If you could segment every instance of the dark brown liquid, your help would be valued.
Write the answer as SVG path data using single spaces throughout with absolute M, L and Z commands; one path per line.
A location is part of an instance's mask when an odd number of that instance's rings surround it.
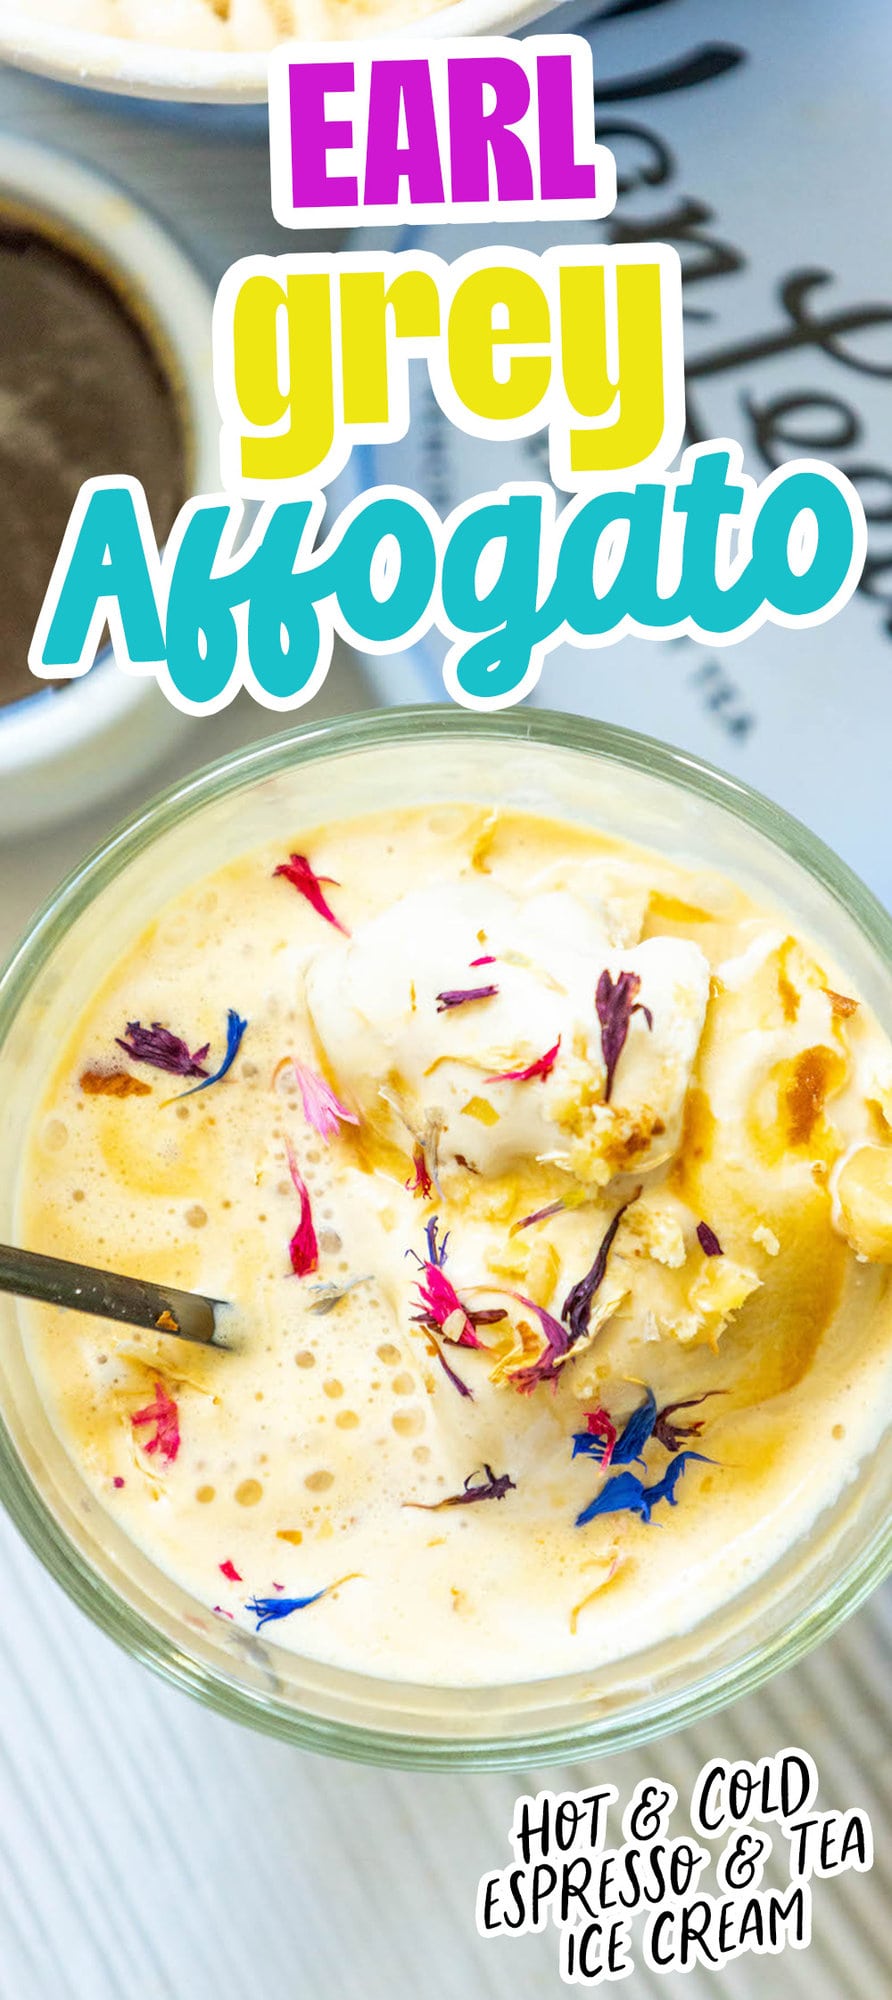
M 73 503 L 83 480 L 97 475 L 130 474 L 143 482 L 159 542 L 165 538 L 186 495 L 188 447 L 181 401 L 150 332 L 111 274 L 103 272 L 91 249 L 54 233 L 52 224 L 0 204 L 0 626 L 0 706 L 43 687 L 28 671 L 27 650 Z

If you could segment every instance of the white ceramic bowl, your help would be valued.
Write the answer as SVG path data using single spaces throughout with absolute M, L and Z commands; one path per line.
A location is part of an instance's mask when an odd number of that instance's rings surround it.
M 154 328 L 181 391 L 187 436 L 186 491 L 214 491 L 219 483 L 219 418 L 213 391 L 211 344 L 212 293 L 188 258 L 155 219 L 125 191 L 62 153 L 0 134 L 0 205 L 6 195 L 39 217 L 42 212 L 64 223 L 69 238 L 100 251 L 104 265 L 116 267 L 150 334 Z M 106 656 L 85 676 L 56 691 L 35 680 L 35 693 L 0 709 L 0 836 L 11 836 L 70 816 L 100 798 L 124 789 L 159 760 L 182 727 L 183 718 L 150 679 L 128 677 Z
M 71 83 L 137 97 L 224 104 L 254 104 L 266 101 L 268 51 L 225 52 L 185 48 L 81 31 L 36 18 L 27 4 L 5 4 L 0 0 L 0 57 L 13 64 Z M 452 4 L 397 27 L 382 25 L 380 32 L 386 35 L 470 35 L 511 33 L 553 9 L 548 0 L 454 0 Z M 592 16 L 607 0 L 578 0 L 578 4 L 560 7 L 561 27 L 569 25 L 571 17 Z

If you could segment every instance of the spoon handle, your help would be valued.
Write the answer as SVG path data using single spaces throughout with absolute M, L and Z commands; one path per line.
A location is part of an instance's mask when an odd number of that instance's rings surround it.
M 0 1245 L 0 1291 L 165 1333 L 201 1344 L 227 1345 L 217 1329 L 216 1315 L 222 1302 L 170 1286 L 103 1270 L 15 1247 Z

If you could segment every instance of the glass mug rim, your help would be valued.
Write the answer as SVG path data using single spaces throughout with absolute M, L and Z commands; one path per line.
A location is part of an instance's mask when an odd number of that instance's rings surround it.
M 881 1528 L 780 1633 L 687 1686 L 596 1719 L 509 1735 L 409 1735 L 303 1712 L 286 1699 L 251 1689 L 193 1656 L 118 1594 L 67 1536 L 23 1463 L 4 1419 L 0 1418 L 0 1501 L 37 1557 L 83 1612 L 133 1656 L 217 1712 L 303 1746 L 363 1762 L 415 1768 L 493 1768 L 561 1761 L 628 1748 L 701 1718 L 762 1685 L 773 1673 L 796 1662 L 862 1603 L 892 1566 L 892 1519 Z M 67 933 L 100 892 L 161 835 L 186 824 L 203 807 L 316 759 L 417 742 L 420 730 L 431 740 L 498 739 L 581 753 L 658 780 L 714 805 L 775 846 L 824 889 L 861 931 L 892 980 L 892 917 L 862 881 L 829 847 L 786 811 L 741 781 L 690 754 L 633 731 L 562 713 L 522 708 L 488 713 L 421 704 L 307 723 L 221 758 L 159 794 L 80 863 L 50 896 L 0 974 L 0 1051 L 31 988 Z M 358 1676 L 367 1688 L 375 1687 L 371 1676 Z M 542 1682 L 523 1683 L 531 1695 Z

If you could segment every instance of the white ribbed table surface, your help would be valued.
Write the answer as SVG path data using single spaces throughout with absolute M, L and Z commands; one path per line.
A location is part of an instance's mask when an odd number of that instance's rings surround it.
M 892 1991 L 889 1670 L 892 1600 L 878 1598 L 808 1662 L 707 1724 L 608 1763 L 532 1773 L 432 1777 L 367 1770 L 303 1755 L 208 1714 L 126 1658 L 77 1612 L 0 1519 L 0 2000 L 249 2000 L 267 1990 L 295 2000 L 536 2000 L 560 1994 L 555 1935 L 484 1943 L 473 1931 L 477 1876 L 507 1860 L 506 1834 L 516 1793 L 610 1778 L 625 1798 L 639 1776 L 657 1772 L 686 1796 L 701 1764 L 712 1754 L 753 1757 L 799 1742 L 819 1760 L 824 1807 L 860 1804 L 872 1813 L 878 1853 L 874 1874 L 817 1885 L 814 1946 L 806 1953 L 732 1963 L 720 1976 L 658 1977 L 639 1969 L 623 1989 L 633 1997 L 726 1995 L 728 2000 L 877 2000 Z M 0 123 L 70 146 L 140 188 L 195 248 L 211 278 L 235 255 L 286 244 L 267 208 L 267 165 L 263 141 L 232 141 L 212 126 L 177 127 L 61 93 L 29 79 L 0 74 Z M 1 851 L 0 947 L 5 951 L 61 876 L 113 823 L 134 797 L 65 829 Z M 265 729 L 259 712 L 244 703 L 234 712 L 186 727 L 183 752 L 166 777 Z M 354 670 L 339 658 L 313 713 L 361 706 L 366 698 Z

